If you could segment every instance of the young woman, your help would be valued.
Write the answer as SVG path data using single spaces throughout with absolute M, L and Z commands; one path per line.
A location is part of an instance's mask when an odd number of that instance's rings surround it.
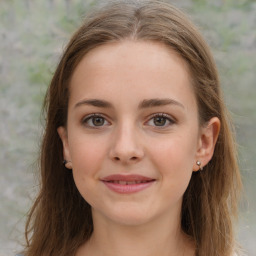
M 46 95 L 45 108 L 47 115 L 45 132 L 41 152 L 41 186 L 39 194 L 30 212 L 26 229 L 27 245 L 24 256 L 71 256 L 103 255 L 134 256 L 154 255 L 169 256 L 232 256 L 237 251 L 232 224 L 236 213 L 238 193 L 241 185 L 230 121 L 222 99 L 217 71 L 208 47 L 196 29 L 182 13 L 167 3 L 160 1 L 119 1 L 100 8 L 91 14 L 71 39 L 61 59 Z

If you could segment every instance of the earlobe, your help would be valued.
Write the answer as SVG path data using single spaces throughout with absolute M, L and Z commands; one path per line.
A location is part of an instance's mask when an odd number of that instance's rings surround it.
M 64 164 L 66 167 L 66 168 L 70 169 L 72 168 L 71 163 L 71 161 L 69 149 L 68 138 L 66 128 L 62 126 L 61 126 L 57 128 L 57 131 L 61 139 L 63 146 L 63 160 L 67 162 Z
M 194 168 L 194 171 L 198 171 L 199 169 L 197 164 L 195 164 L 199 161 L 201 162 L 201 166 L 200 167 L 202 168 L 208 164 L 208 163 L 211 159 L 213 155 L 217 139 L 219 134 L 220 128 L 220 120 L 216 117 L 214 117 L 210 119 L 210 120 L 207 124 L 207 125 L 201 128 L 198 147 L 196 157 Z

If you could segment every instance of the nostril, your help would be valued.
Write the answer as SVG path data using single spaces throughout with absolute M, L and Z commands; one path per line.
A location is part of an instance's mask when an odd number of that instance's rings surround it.
M 135 155 L 134 157 L 132 157 L 131 156 L 130 161 L 136 161 L 138 159 Z M 122 160 L 118 157 L 117 157 L 112 158 L 116 161 L 120 161 Z

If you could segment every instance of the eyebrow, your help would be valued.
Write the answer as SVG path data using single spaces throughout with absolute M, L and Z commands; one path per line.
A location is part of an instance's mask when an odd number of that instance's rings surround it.
M 112 104 L 104 100 L 96 99 L 87 99 L 89 100 L 85 100 L 79 101 L 79 102 L 75 104 L 75 108 L 83 105 L 89 105 L 102 108 L 109 108 L 113 107 Z
M 143 100 L 139 105 L 139 109 L 146 108 L 162 106 L 169 105 L 175 105 L 180 107 L 185 108 L 184 105 L 177 101 L 172 99 L 167 98 L 163 99 L 161 99 L 155 98 L 157 99 L 153 99 Z
M 155 99 L 146 99 L 144 100 L 140 103 L 138 108 L 141 109 L 147 108 L 154 107 L 169 105 L 175 105 L 180 107 L 185 108 L 184 105 L 177 101 L 172 99 L 167 98 L 161 99 L 157 98 Z M 101 108 L 113 108 L 113 105 L 109 102 L 104 100 L 98 99 L 88 99 L 80 101 L 79 102 L 75 104 L 75 108 L 76 108 L 83 105 L 89 105 Z

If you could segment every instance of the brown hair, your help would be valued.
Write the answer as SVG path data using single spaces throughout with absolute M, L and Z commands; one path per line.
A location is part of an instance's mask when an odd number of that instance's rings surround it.
M 87 17 L 84 23 L 72 37 L 60 61 L 47 92 L 44 108 L 47 115 L 46 126 L 41 149 L 41 185 L 39 194 L 29 214 L 26 229 L 27 246 L 25 252 L 25 256 L 59 255 L 57 256 L 74 255 L 78 247 L 90 238 L 93 231 L 93 226 L 90 206 L 79 193 L 74 183 L 72 172 L 67 171 L 63 165 L 62 144 L 57 132 L 57 127 L 66 125 L 69 90 L 69 81 L 74 70 L 86 53 L 97 46 L 111 42 L 129 39 L 162 42 L 177 52 L 188 64 L 197 101 L 201 126 L 214 117 L 218 117 L 222 123 L 214 154 L 212 159 L 202 172 L 193 173 L 190 183 L 184 195 L 181 216 L 182 214 L 182 230 L 196 242 L 196 256 L 230 256 L 235 245 L 232 221 L 236 215 L 238 194 L 241 187 L 241 183 L 231 125 L 222 99 L 216 67 L 208 47 L 197 30 L 181 12 L 169 4 L 162 1 L 119 1 L 100 8 Z

